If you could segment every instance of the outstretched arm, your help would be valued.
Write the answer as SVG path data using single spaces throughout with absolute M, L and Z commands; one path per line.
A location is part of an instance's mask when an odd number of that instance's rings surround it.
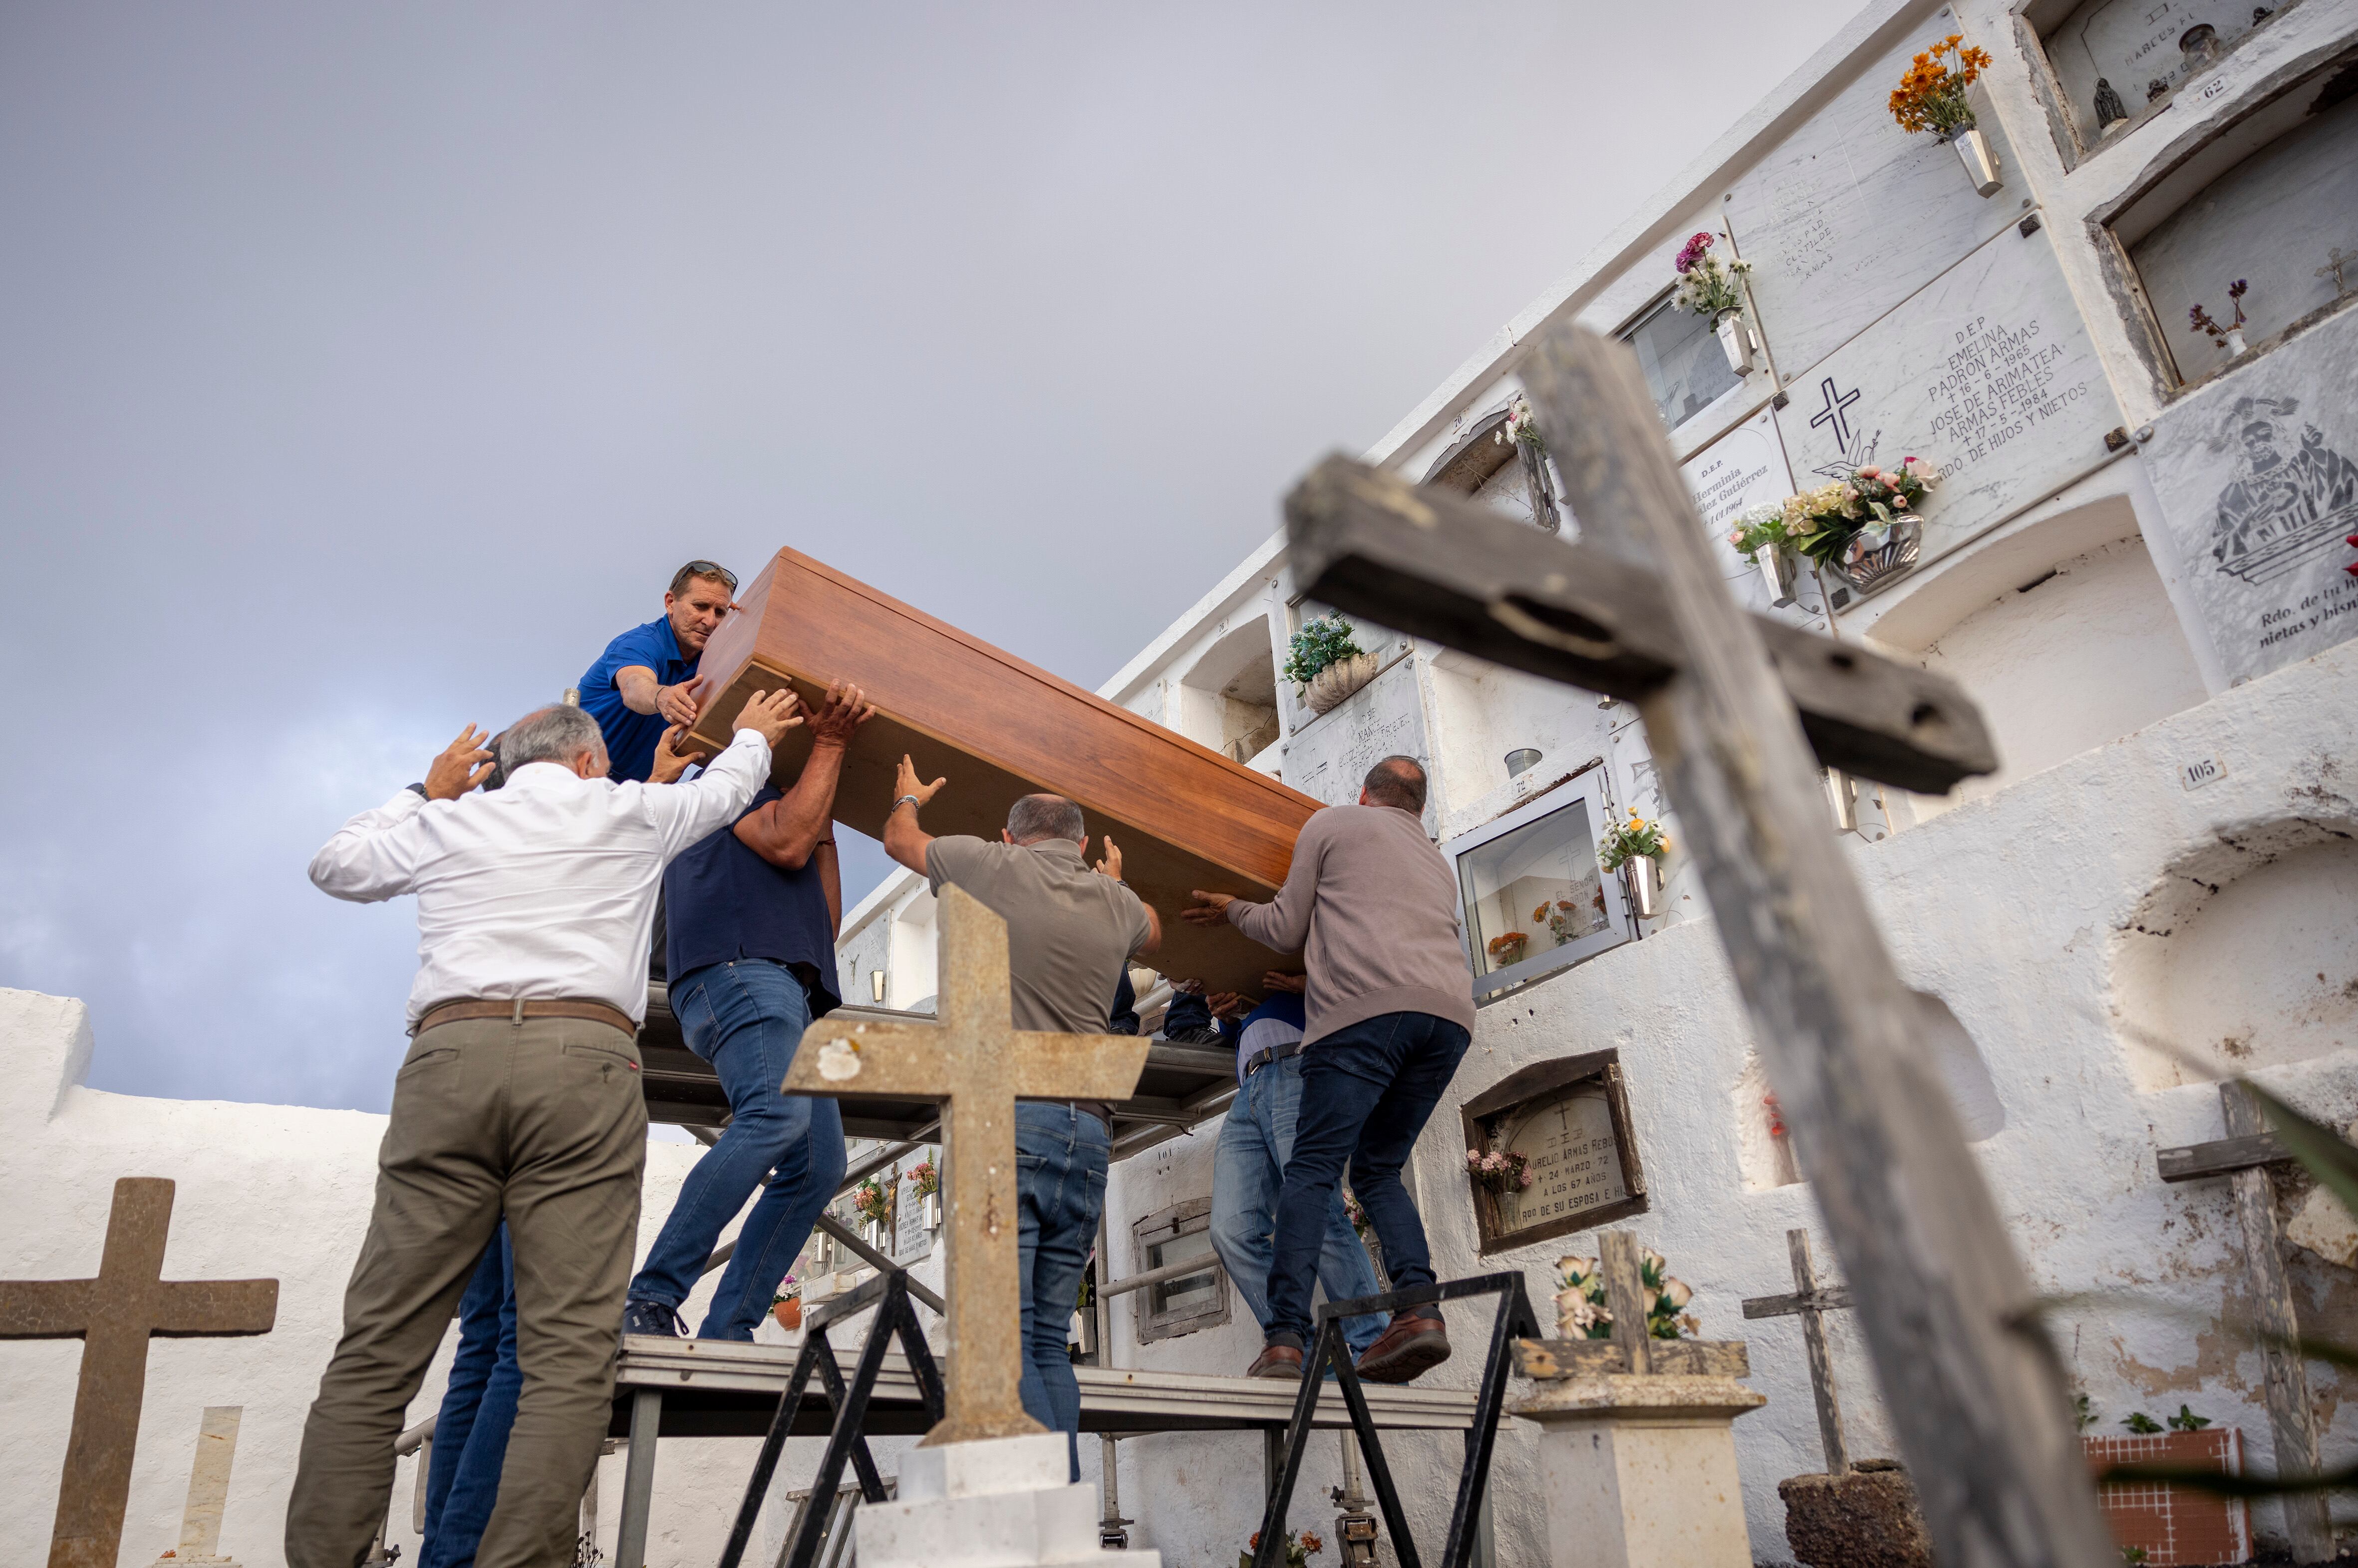
M 790 870 L 800 870 L 831 832 L 833 804 L 848 744 L 853 734 L 874 712 L 856 686 L 845 689 L 830 681 L 824 705 L 811 719 L 814 746 L 794 787 L 780 798 L 741 818 L 733 828 L 739 840 L 768 862 Z
M 899 864 L 922 875 L 928 875 L 927 851 L 934 840 L 919 825 L 918 812 L 946 783 L 946 778 L 937 778 L 929 784 L 920 784 L 912 759 L 904 754 L 897 770 L 894 788 L 895 801 L 887 818 L 882 840 L 887 855 Z
M 352 816 L 315 856 L 308 871 L 315 885 L 330 895 L 353 902 L 378 902 L 411 891 L 422 843 L 415 832 L 407 829 L 427 800 L 453 800 L 478 786 L 493 769 L 492 754 L 471 723 L 432 762 L 423 785 L 402 791 L 384 806 Z
M 691 726 L 698 717 L 704 682 L 697 680 L 668 687 L 661 685 L 651 667 L 633 665 L 617 670 L 614 678 L 618 694 L 628 709 L 642 714 L 661 714 L 670 724 Z

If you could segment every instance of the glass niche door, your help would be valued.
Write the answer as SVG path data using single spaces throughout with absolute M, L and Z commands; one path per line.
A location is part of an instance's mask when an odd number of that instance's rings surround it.
M 1473 992 L 1478 998 L 1545 976 L 1632 939 L 1630 922 L 1619 880 L 1601 871 L 1596 842 L 1610 805 L 1604 797 L 1604 769 L 1596 768 L 1517 810 L 1444 846 L 1457 871 L 1462 925 L 1474 970 Z

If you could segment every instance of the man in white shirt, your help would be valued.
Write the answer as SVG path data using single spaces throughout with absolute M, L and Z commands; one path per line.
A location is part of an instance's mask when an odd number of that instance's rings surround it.
M 514 1254 L 522 1389 L 493 1510 L 475 1558 L 481 1568 L 570 1561 L 578 1510 L 608 1421 L 619 1325 L 636 1233 L 647 1128 L 634 1033 L 644 1011 L 652 907 L 665 863 L 741 813 L 770 773 L 772 747 L 799 719 L 792 693 L 783 691 L 747 701 L 731 743 L 693 784 L 613 783 L 597 721 L 581 709 L 560 706 L 525 716 L 498 739 L 503 788 L 471 795 L 492 766 L 472 725 L 434 763 L 426 782 L 350 820 L 314 858 L 309 875 L 324 892 L 360 903 L 417 894 L 421 960 L 407 1007 L 414 1041 L 397 1075 L 371 1220 L 347 1292 L 343 1332 L 306 1424 L 285 1534 L 289 1568 L 349 1568 L 365 1554 L 389 1509 L 397 1433 L 481 1252 L 504 1214 Z

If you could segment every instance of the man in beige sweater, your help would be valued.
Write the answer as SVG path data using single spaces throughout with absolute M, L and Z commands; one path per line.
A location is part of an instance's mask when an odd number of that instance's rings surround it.
M 1377 1234 L 1395 1290 L 1434 1284 L 1424 1230 L 1399 1173 L 1468 1046 L 1473 1021 L 1469 968 L 1459 935 L 1455 879 L 1422 827 L 1427 777 L 1414 759 L 1392 755 L 1368 772 L 1357 805 L 1321 809 L 1303 825 L 1285 884 L 1268 904 L 1202 891 L 1183 917 L 1198 925 L 1225 921 L 1280 953 L 1303 952 L 1309 979 L 1300 1119 L 1278 1206 L 1264 1348 L 1248 1375 L 1299 1378 L 1311 1325 L 1311 1293 L 1332 1196 L 1347 1162 L 1355 1192 Z M 1403 1308 L 1355 1366 L 1370 1381 L 1406 1383 L 1447 1358 L 1450 1347 L 1437 1305 Z

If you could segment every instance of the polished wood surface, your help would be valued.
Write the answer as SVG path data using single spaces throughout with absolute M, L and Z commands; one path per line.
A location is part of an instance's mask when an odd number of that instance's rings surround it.
M 836 801 L 837 821 L 881 838 L 900 756 L 911 754 L 923 776 L 950 781 L 923 813 L 925 831 L 996 838 L 1016 797 L 1050 792 L 1074 798 L 1086 812 L 1093 861 L 1109 830 L 1123 850 L 1125 880 L 1162 917 L 1164 947 L 1150 963 L 1167 974 L 1258 996 L 1264 969 L 1301 970 L 1299 956 L 1278 956 L 1226 927 L 1203 931 L 1177 919 L 1196 887 L 1266 900 L 1283 881 L 1299 829 L 1320 803 L 793 550 L 784 548 L 746 589 L 700 660 L 708 696 L 695 734 L 709 746 L 725 745 L 732 720 L 751 693 L 785 682 L 814 704 L 831 678 L 859 684 L 879 708 L 849 750 Z M 775 773 L 782 785 L 798 774 L 810 745 L 807 727 L 790 731 L 778 751 Z

